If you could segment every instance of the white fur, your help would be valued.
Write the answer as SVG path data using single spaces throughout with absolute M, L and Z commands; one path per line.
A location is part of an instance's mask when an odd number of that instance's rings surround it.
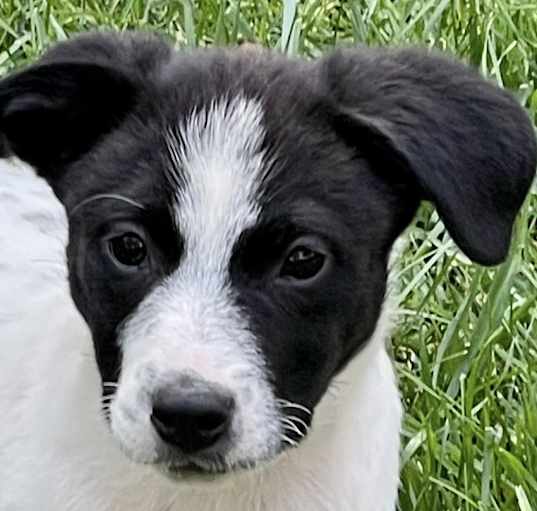
M 264 156 L 260 148 L 263 137 L 261 124 L 262 110 L 258 103 L 241 98 L 213 103 L 208 111 L 202 110 L 191 115 L 185 125 L 179 127 L 181 142 L 170 135 L 168 145 L 175 167 L 169 171 L 182 176 L 171 181 L 184 183 L 177 191 L 176 220 L 184 239 L 184 251 L 179 268 L 141 302 L 140 306 L 127 323 L 120 340 L 123 352 L 122 373 L 116 398 L 111 408 L 113 432 L 128 454 L 137 461 L 154 462 L 164 447 L 149 420 L 152 407 L 152 396 L 159 389 L 185 375 L 192 375 L 223 387 L 235 397 L 235 410 L 231 428 L 233 445 L 225 460 L 228 465 L 249 463 L 268 458 L 279 448 L 282 436 L 279 413 L 256 342 L 241 311 L 234 303 L 232 289 L 229 282 L 229 265 L 233 247 L 242 232 L 255 224 L 258 214 L 255 198 L 264 167 Z
M 266 467 L 214 483 L 173 482 L 166 479 L 152 467 L 131 462 L 122 452 L 102 419 L 99 400 L 99 380 L 87 327 L 75 309 L 67 289 L 63 250 L 66 236 L 64 216 L 59 205 L 45 185 L 34 177 L 29 170 L 5 161 L 0 162 L 0 511 L 285 511 L 393 511 L 397 493 L 399 435 L 401 408 L 391 363 L 384 348 L 388 325 L 384 314 L 370 343 L 339 376 L 318 406 L 310 435 L 299 448 L 290 450 Z M 242 328 L 238 315 L 232 322 L 232 328 Z M 206 290 L 189 290 L 197 297 Z M 243 362 L 251 362 L 245 348 Z M 170 283 L 170 305 L 175 285 Z M 241 329 L 246 347 L 249 337 Z M 220 300 L 226 297 L 219 286 Z

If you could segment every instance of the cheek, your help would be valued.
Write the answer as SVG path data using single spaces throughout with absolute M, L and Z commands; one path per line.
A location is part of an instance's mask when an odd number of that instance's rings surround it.
M 116 381 L 119 372 L 120 360 L 120 352 L 117 339 L 117 333 L 121 324 L 136 308 L 154 284 L 149 275 L 140 274 L 136 275 L 119 276 L 111 266 L 111 262 L 104 259 L 96 244 L 87 243 L 79 239 L 76 243 L 70 243 L 67 250 L 71 294 L 76 305 L 92 332 L 97 363 L 103 380 L 108 381 Z
M 324 281 L 309 289 L 268 286 L 257 290 L 245 287 L 239 290 L 241 306 L 251 321 L 260 347 L 272 375 L 276 397 L 303 404 L 311 408 L 315 406 L 323 396 L 337 372 L 368 340 L 374 330 L 385 293 L 385 268 L 382 258 L 363 257 L 358 254 L 349 262 L 340 261 Z
M 278 331 L 273 326 L 269 338 L 264 343 L 263 348 L 275 379 L 274 383 L 279 397 L 293 401 L 297 401 L 311 408 L 319 401 L 327 388 L 341 352 L 341 345 L 340 338 L 335 332 L 337 328 L 331 328 L 325 323 L 310 322 L 309 325 L 294 329 L 282 329 L 276 339 L 273 334 Z
M 298 296 L 280 291 L 273 294 L 249 292 L 243 294 L 242 305 L 252 324 L 258 343 L 272 375 L 272 381 L 277 397 L 296 402 L 312 407 L 318 402 L 324 393 L 341 356 L 344 343 L 344 333 L 347 320 L 342 310 L 333 302 L 338 300 L 332 294 L 328 300 L 326 295 L 305 299 L 304 295 Z

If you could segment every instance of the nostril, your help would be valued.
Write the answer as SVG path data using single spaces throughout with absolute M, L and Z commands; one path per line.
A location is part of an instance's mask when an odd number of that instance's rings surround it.
M 151 420 L 156 430 L 163 440 L 180 448 L 184 453 L 191 454 L 212 447 L 225 436 L 229 429 L 234 409 L 234 401 L 232 397 L 215 391 L 195 391 L 172 388 L 168 388 L 158 393 L 154 401 Z
M 206 434 L 212 434 L 213 432 L 217 432 L 227 425 L 229 415 L 217 412 L 209 412 L 199 416 L 196 420 L 198 429 L 202 432 Z

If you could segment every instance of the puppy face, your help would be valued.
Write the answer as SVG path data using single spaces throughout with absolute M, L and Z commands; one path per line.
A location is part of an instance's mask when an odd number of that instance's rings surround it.
M 142 36 L 101 35 L 86 36 L 51 51 L 40 66 L 5 81 L 0 89 L 0 128 L 11 151 L 31 163 L 50 182 L 69 216 L 68 262 L 72 296 L 92 332 L 112 433 L 130 458 L 181 473 L 191 469 L 219 472 L 256 465 L 299 443 L 308 432 L 316 406 L 337 373 L 358 353 L 374 331 L 385 293 L 387 260 L 391 245 L 411 219 L 421 197 L 434 200 L 455 239 L 470 256 L 486 264 L 501 259 L 507 249 L 511 224 L 532 179 L 535 157 L 533 135 L 526 117 L 509 97 L 456 64 L 421 54 L 340 54 L 319 63 L 294 62 L 266 55 L 217 50 L 186 55 L 174 54 L 163 42 Z M 43 128 L 44 140 L 28 145 L 28 128 Z M 452 76 L 451 96 L 432 87 Z M 509 181 L 503 204 L 497 205 L 496 194 Z M 506 132 L 494 132 L 498 119 L 508 123 Z M 416 83 L 423 74 L 431 83 Z M 434 110 L 445 118 L 436 122 Z
M 391 242 L 412 212 L 397 199 L 397 195 L 331 133 L 307 118 L 294 115 L 294 133 L 308 133 L 298 151 L 276 137 L 276 121 L 260 100 L 240 94 L 215 96 L 209 103 L 189 109 L 155 127 L 125 126 L 119 143 L 112 135 L 89 160 L 78 161 L 72 176 L 103 173 L 93 189 L 83 192 L 72 214 L 68 257 L 74 299 L 91 327 L 105 391 L 114 392 L 110 415 L 112 431 L 132 458 L 145 462 L 194 463 L 205 468 L 221 469 L 255 464 L 300 441 L 307 434 L 312 412 L 333 376 L 372 334 L 384 295 L 387 257 Z M 169 447 L 156 433 L 150 419 L 158 392 L 179 382 L 181 386 L 210 385 L 233 398 L 234 409 L 229 430 L 218 446 L 189 456 Z M 358 204 L 354 198 L 361 190 L 367 192 Z

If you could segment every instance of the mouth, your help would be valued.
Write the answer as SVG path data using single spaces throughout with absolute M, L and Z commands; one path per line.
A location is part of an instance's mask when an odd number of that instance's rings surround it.
M 287 451 L 286 447 L 283 447 L 271 456 L 256 460 L 251 459 L 238 461 L 231 463 L 227 462 L 221 457 L 216 458 L 192 457 L 186 459 L 170 458 L 164 461 L 158 461 L 154 463 L 155 469 L 169 480 L 180 483 L 198 483 L 201 487 L 210 486 L 219 487 L 223 484 L 225 485 L 236 480 L 236 478 L 245 474 L 260 473 L 273 466 L 279 462 Z
M 168 437 L 168 430 L 153 422 L 152 401 L 144 395 L 137 400 L 121 400 L 115 383 L 112 392 L 103 392 L 102 402 L 103 414 L 112 435 L 127 458 L 138 464 L 142 464 L 169 480 L 178 484 L 191 483 L 206 486 L 221 487 L 223 482 L 236 482 L 238 478 L 255 477 L 277 462 L 282 456 L 300 445 L 302 439 L 306 437 L 310 426 L 308 418 L 311 413 L 304 406 L 278 399 L 274 419 L 267 426 L 239 415 L 240 420 L 236 428 L 229 428 L 225 435 L 212 445 L 193 445 L 204 431 L 205 423 L 195 421 L 185 412 L 186 420 L 172 422 L 170 428 L 177 426 L 173 436 Z M 258 429 L 262 430 L 262 435 L 258 435 Z
M 181 466 L 174 465 L 166 463 L 156 465 L 157 470 L 169 479 L 175 482 L 191 482 L 193 481 L 211 483 L 229 475 L 229 472 L 219 471 L 213 471 L 205 469 L 193 463 Z
M 158 471 L 171 481 L 178 482 L 182 482 L 206 484 L 224 483 L 243 473 L 258 470 L 263 468 L 265 464 L 254 463 L 225 467 L 219 464 L 210 464 L 199 461 L 195 462 L 190 461 L 184 464 L 170 463 L 159 463 L 155 465 Z
M 177 483 L 199 484 L 202 488 L 206 486 L 221 487 L 222 483 L 233 482 L 238 477 L 247 473 L 260 472 L 277 460 L 291 445 L 286 445 L 284 441 L 262 456 L 254 458 L 253 456 L 240 457 L 232 455 L 228 460 L 228 449 L 223 449 L 219 452 L 209 451 L 204 453 L 188 454 L 162 441 L 155 431 L 142 429 L 136 436 L 148 435 L 153 440 L 153 446 L 148 454 L 142 452 L 143 456 L 127 447 L 112 426 L 122 424 L 120 419 L 124 416 L 120 413 L 115 416 L 116 422 L 114 422 L 108 410 L 103 410 L 104 419 L 113 436 L 118 440 L 119 445 L 126 457 L 135 463 L 143 464 L 151 468 L 170 481 Z

